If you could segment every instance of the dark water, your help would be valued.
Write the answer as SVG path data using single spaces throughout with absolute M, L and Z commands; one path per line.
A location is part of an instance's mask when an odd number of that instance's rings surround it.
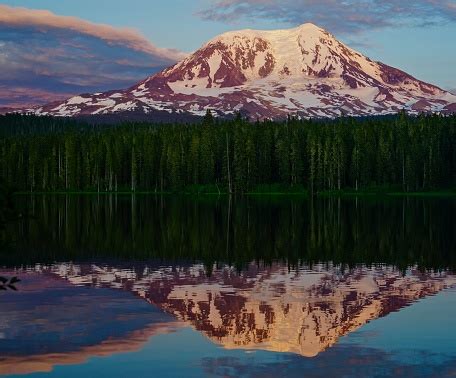
M 456 199 L 332 199 L 311 201 L 298 198 L 210 198 L 131 196 L 25 196 L 18 198 L 18 205 L 27 218 L 8 226 L 0 253 L 0 276 L 20 278 L 15 290 L 0 290 L 0 374 L 64 377 L 96 376 L 117 377 L 168 377 L 387 376 L 453 376 L 456 372 Z

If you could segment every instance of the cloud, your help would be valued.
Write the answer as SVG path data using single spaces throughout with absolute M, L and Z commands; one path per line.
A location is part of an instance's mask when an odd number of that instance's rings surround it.
M 0 106 L 16 106 L 45 103 L 50 100 L 59 99 L 75 94 L 108 90 L 127 87 L 157 71 L 169 66 L 183 58 L 186 54 L 173 50 L 156 47 L 137 32 L 130 29 L 120 29 L 105 25 L 94 24 L 74 17 L 62 17 L 47 11 L 16 8 L 0 5 Z
M 312 22 L 333 32 L 343 34 L 358 33 L 374 28 L 381 28 L 393 26 L 414 25 L 425 25 L 456 21 L 456 3 L 452 0 L 418 0 L 414 1 L 394 0 L 277 0 L 218 0 L 211 6 L 199 12 L 198 15 L 205 20 L 235 22 L 241 18 L 253 20 L 266 19 L 287 23 L 294 25 L 306 22 Z
M 30 106 L 37 103 L 36 99 L 39 99 L 38 103 L 48 103 L 59 100 L 63 100 L 73 95 L 75 93 L 58 93 L 54 91 L 50 91 L 46 90 L 27 87 L 10 87 L 0 86 L 0 107 L 19 108 Z
M 166 60 L 176 61 L 185 57 L 185 54 L 177 50 L 160 48 L 155 46 L 137 31 L 129 28 L 116 28 L 109 25 L 92 23 L 85 20 L 74 17 L 64 16 L 60 16 L 46 10 L 35 10 L 18 7 L 12 7 L 5 5 L 0 5 L 0 24 L 19 27 L 34 27 L 44 29 L 59 29 L 68 30 L 101 39 L 109 43 L 117 44 L 131 48 L 131 49 L 155 55 Z

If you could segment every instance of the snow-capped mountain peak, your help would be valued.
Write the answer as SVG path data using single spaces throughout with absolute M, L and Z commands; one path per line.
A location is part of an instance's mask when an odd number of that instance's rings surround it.
M 129 112 L 148 114 L 158 111 L 203 115 L 208 108 L 220 115 L 228 115 L 240 111 L 254 118 L 283 118 L 290 114 L 306 117 L 334 117 L 341 114 L 360 115 L 387 114 L 403 109 L 413 112 L 429 111 L 452 112 L 456 109 L 456 96 L 437 87 L 418 80 L 402 71 L 379 62 L 375 62 L 340 42 L 329 32 L 311 23 L 307 23 L 292 29 L 278 30 L 244 30 L 227 32 L 212 39 L 182 61 L 126 90 L 109 92 L 101 94 L 77 96 L 62 103 L 49 105 L 37 110 L 37 114 L 49 114 L 67 116 Z

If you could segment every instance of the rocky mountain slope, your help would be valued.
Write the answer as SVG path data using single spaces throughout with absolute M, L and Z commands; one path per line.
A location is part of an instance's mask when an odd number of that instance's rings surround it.
M 448 113 L 456 111 L 456 96 L 437 87 L 418 80 L 402 71 L 379 62 L 375 62 L 343 44 L 328 32 L 312 24 L 305 24 L 293 29 L 269 31 L 244 30 L 225 33 L 213 39 L 198 50 L 177 64 L 150 77 L 130 88 L 123 90 L 76 96 L 62 102 L 53 103 L 33 110 L 36 114 L 62 116 L 78 116 L 116 114 L 140 114 L 151 117 L 155 114 L 203 115 L 209 109 L 221 116 L 229 116 L 238 111 L 252 118 L 283 118 L 290 114 L 302 117 L 335 117 L 341 115 L 368 115 L 389 114 L 404 109 L 410 112 L 437 112 Z

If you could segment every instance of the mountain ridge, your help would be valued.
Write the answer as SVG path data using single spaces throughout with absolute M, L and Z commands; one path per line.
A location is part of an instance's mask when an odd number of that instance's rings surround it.
M 231 116 L 238 112 L 253 118 L 281 119 L 291 114 L 301 118 L 333 118 L 343 114 L 357 116 L 383 115 L 405 110 L 412 113 L 427 112 L 450 113 L 456 111 L 456 96 L 436 86 L 417 79 L 403 71 L 380 62 L 376 62 L 340 42 L 329 32 L 310 23 L 290 29 L 264 31 L 248 29 L 223 33 L 210 40 L 199 49 L 171 67 L 167 68 L 124 90 L 75 96 L 63 102 L 54 103 L 30 110 L 38 115 L 77 116 L 130 113 L 153 117 L 154 112 L 166 112 L 172 115 L 187 115 L 202 116 L 209 109 L 219 116 Z

